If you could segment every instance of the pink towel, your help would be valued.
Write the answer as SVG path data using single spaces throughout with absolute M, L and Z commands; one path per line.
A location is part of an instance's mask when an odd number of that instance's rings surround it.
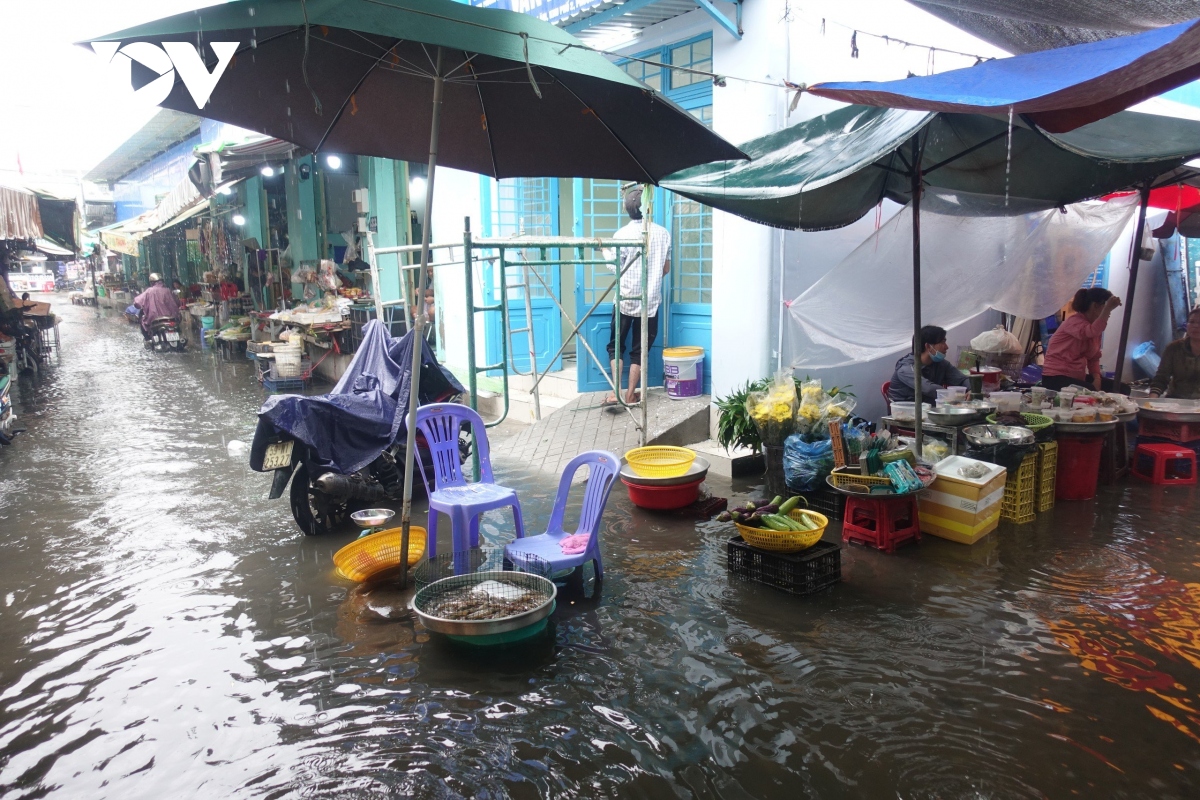
M 574 555 L 583 554 L 586 550 L 590 535 L 588 534 L 576 534 L 565 537 L 560 542 L 560 546 L 564 555 Z

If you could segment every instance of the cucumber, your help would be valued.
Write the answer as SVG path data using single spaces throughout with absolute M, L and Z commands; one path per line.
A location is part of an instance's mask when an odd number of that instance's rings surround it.
M 779 515 L 767 515 L 762 518 L 763 525 L 772 530 L 785 532 L 791 530 Z
M 807 532 L 813 530 L 815 526 L 813 526 L 807 515 L 801 514 L 798 519 L 793 518 L 793 521 L 798 525 L 800 530 Z

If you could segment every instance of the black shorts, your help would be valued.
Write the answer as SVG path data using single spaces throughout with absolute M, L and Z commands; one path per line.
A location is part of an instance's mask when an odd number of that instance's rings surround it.
M 630 364 L 641 364 L 641 316 L 631 316 L 620 313 L 619 338 L 615 335 L 607 348 L 610 361 L 615 360 L 619 341 L 623 352 L 627 335 L 632 331 L 632 340 L 630 344 Z M 656 337 L 658 325 L 658 312 L 648 318 L 647 333 L 647 346 L 652 347 Z

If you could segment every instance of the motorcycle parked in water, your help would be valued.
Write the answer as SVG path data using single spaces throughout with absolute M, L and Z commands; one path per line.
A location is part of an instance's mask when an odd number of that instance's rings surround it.
M 170 351 L 183 352 L 186 347 L 187 341 L 181 335 L 177 319 L 170 317 L 159 317 L 151 320 L 148 329 L 149 337 L 146 341 L 146 348 L 161 352 L 166 352 Z
M 274 472 L 269 499 L 281 498 L 290 481 L 289 502 L 295 523 L 307 536 L 333 532 L 354 510 L 402 498 L 406 438 L 404 424 L 408 401 L 412 334 L 395 340 L 374 320 L 363 329 L 363 340 L 341 380 L 330 394 L 313 396 L 282 395 L 269 398 L 262 408 L 250 452 L 250 467 L 259 472 Z M 427 346 L 423 351 L 419 404 L 450 401 L 465 390 L 452 374 L 442 368 Z M 433 460 L 422 436 L 418 435 L 415 468 L 423 470 L 427 479 L 433 476 Z M 459 454 L 464 464 L 473 449 L 469 438 L 460 434 Z
M 21 431 L 16 428 L 16 416 L 13 410 L 11 395 L 11 377 L 4 362 L 0 360 L 0 445 L 6 446 L 11 444 L 15 435 Z

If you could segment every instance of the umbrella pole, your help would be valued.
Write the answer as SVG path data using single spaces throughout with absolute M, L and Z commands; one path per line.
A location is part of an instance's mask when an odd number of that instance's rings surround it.
M 923 407 L 921 361 L 924 344 L 921 340 L 921 299 L 920 204 L 922 181 L 920 166 L 921 153 L 917 134 L 912 138 L 912 166 L 911 170 L 913 269 L 913 309 L 914 331 L 913 345 L 914 361 L 914 399 L 916 412 L 914 416 L 915 456 L 919 461 L 923 451 Z
M 425 317 L 424 297 L 427 286 L 427 276 L 430 252 L 431 216 L 434 194 L 434 186 L 444 82 L 442 74 L 442 48 L 438 47 L 436 56 L 427 181 L 426 186 L 425 210 L 422 234 L 421 264 L 418 277 L 418 293 L 419 303 L 412 330 L 412 355 L 407 423 L 402 514 L 401 519 L 401 568 L 400 579 L 401 589 L 408 586 L 408 555 L 410 535 L 412 496 L 416 448 L 416 419 L 419 397 Z
M 1134 296 L 1141 257 L 1141 250 L 1151 184 L 1147 183 L 1140 188 L 1140 203 L 1138 219 L 1131 249 L 1129 282 L 1124 304 L 1123 321 L 1119 341 L 1116 364 L 1114 368 L 1113 392 L 1119 392 L 1123 373 L 1123 369 L 1132 314 Z

